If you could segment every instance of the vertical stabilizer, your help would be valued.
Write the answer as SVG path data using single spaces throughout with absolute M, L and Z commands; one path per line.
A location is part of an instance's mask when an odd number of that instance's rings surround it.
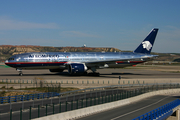
M 158 30 L 157 28 L 154 28 L 143 41 L 136 49 L 136 50 L 133 52 L 138 53 L 150 54 L 155 40 Z

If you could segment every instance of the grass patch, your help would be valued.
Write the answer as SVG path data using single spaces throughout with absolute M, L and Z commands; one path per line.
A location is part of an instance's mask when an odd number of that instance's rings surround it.
M 1 93 L 0 91 L 0 97 L 10 96 L 23 95 L 29 94 L 33 94 L 35 93 L 31 91 L 31 92 L 26 91 L 28 92 L 13 92 L 15 91 L 11 92 L 2 91 Z
M 5 89 L 7 87 L 3 86 L 2 85 L 1 89 Z
M 5 65 L 0 65 L 0 68 L 11 68 L 9 66 Z
M 0 93 L 0 97 L 10 96 L 21 95 L 31 94 L 40 93 L 48 92 L 48 89 L 43 87 L 44 88 L 39 88 L 41 87 L 37 88 L 24 88 L 20 90 L 28 90 L 24 92 L 18 92 L 20 91 L 14 92 L 16 91 L 11 92 L 1 91 Z M 65 92 L 69 91 L 80 90 L 78 88 L 66 87 L 68 88 L 63 88 L 59 89 L 62 90 L 59 92 Z M 4 86 L 1 88 L 6 88 Z M 15 88 L 10 88 L 13 89 Z M 18 90 L 20 89 L 15 89 Z M 51 92 L 50 90 L 49 92 Z
M 3 92 L 0 92 L 0 97 L 4 97 L 6 92 L 5 91 L 1 91 Z
M 14 81 L 10 82 L 9 80 L 8 82 L 4 81 L 5 82 L 0 82 L 0 84 L 33 84 L 31 83 L 25 83 L 27 82 L 21 83 L 14 83 Z
M 169 71 L 172 73 L 180 73 L 180 71 Z
M 54 90 L 54 88 L 51 88 L 50 86 L 48 90 L 48 87 L 37 87 L 37 88 L 22 88 L 21 90 L 37 91 L 36 92 L 50 92 Z M 62 87 L 60 88 L 60 92 L 74 91 L 74 90 L 79 90 L 79 88 L 72 88 L 72 87 L 62 88 Z M 55 88 L 59 90 L 59 88 Z M 49 90 L 49 91 L 48 91 Z

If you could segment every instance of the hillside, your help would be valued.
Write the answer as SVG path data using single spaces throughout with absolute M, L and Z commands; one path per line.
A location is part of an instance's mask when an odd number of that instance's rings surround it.
M 115 51 L 119 52 L 121 50 L 114 48 L 100 48 L 84 47 L 53 47 L 37 46 L 21 45 L 21 46 L 5 45 L 1 45 L 0 48 L 0 60 L 1 62 L 4 61 L 11 56 L 17 54 L 25 53 L 30 52 L 65 52 L 63 51 L 70 52 L 99 52 L 103 51 L 108 52 L 115 52 Z
M 65 52 L 63 51 L 70 52 L 103 52 L 101 51 L 110 52 L 117 52 L 122 51 L 116 48 L 101 48 L 85 47 L 54 47 L 40 46 L 36 46 L 22 45 L 18 46 L 8 45 L 0 45 L 0 62 L 2 62 L 9 58 L 11 56 L 17 54 L 25 53 L 30 52 Z M 151 54 L 155 54 L 160 56 L 154 61 L 163 61 L 170 62 L 174 61 L 175 62 L 179 62 L 180 56 L 180 54 L 174 53 L 176 54 L 164 53 L 153 53 Z

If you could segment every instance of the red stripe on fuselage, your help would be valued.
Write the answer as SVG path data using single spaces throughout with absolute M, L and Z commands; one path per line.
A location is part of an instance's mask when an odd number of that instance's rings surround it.
M 125 63 L 122 61 L 118 61 L 115 63 Z
M 9 63 L 4 63 L 8 65 L 9 64 L 57 64 L 68 63 L 66 62 L 7 62 Z
M 130 61 L 130 63 L 142 63 L 147 61 Z
M 136 64 L 145 62 L 147 61 L 128 61 L 130 62 L 126 61 L 128 62 L 121 61 L 117 61 L 115 62 L 120 64 L 121 63 L 128 63 L 126 62 L 131 63 L 138 63 Z

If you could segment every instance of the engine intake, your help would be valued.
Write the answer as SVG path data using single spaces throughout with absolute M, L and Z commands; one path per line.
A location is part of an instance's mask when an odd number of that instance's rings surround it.
M 69 74 L 82 74 L 86 72 L 87 70 L 87 66 L 85 64 L 77 63 L 73 63 L 68 65 L 68 70 Z

